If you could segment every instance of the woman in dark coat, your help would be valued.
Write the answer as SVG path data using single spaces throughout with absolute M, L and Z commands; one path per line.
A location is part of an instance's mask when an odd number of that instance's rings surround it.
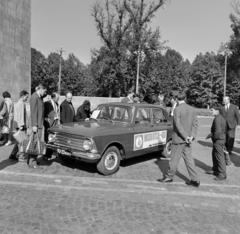
M 91 114 L 91 110 L 90 109 L 91 105 L 89 100 L 85 100 L 83 104 L 77 109 L 77 113 L 75 117 L 75 122 L 80 122 L 78 121 L 84 120 L 88 118 L 90 118 Z

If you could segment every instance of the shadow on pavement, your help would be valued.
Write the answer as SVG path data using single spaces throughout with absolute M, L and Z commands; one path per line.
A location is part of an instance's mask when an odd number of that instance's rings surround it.
M 159 168 L 163 175 L 163 176 L 167 173 L 169 166 L 169 160 L 167 160 L 164 158 L 160 158 L 156 160 L 155 163 Z M 176 176 L 177 176 L 183 180 L 187 182 L 188 181 L 190 180 L 186 177 L 186 176 L 182 174 L 178 171 L 177 171 L 175 175 Z
M 147 154 L 145 155 L 139 156 L 132 158 L 122 161 L 121 160 L 121 165 L 119 166 L 126 167 L 136 164 L 148 161 L 148 160 L 157 159 L 162 155 L 158 152 L 156 152 L 154 153 Z
M 240 167 L 240 157 L 233 152 L 231 156 L 230 154 L 230 158 L 232 162 L 236 167 Z M 208 147 L 212 148 L 212 144 L 213 143 L 209 142 L 198 140 L 198 143 L 206 147 Z M 238 149 L 234 147 L 234 151 L 238 151 Z M 210 156 L 211 158 L 211 155 Z
M 14 164 L 18 163 L 18 161 L 9 159 L 7 159 L 3 160 L 0 164 L 0 170 L 2 170 L 7 167 L 10 166 L 14 165 Z

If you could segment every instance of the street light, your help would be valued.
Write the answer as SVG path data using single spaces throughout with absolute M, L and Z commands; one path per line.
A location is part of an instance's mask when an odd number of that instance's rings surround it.
M 61 93 L 61 67 L 62 53 L 65 52 L 67 52 L 63 50 L 62 45 L 59 51 L 58 49 L 58 51 L 60 56 L 58 57 L 60 57 L 59 62 L 59 80 L 58 89 L 59 95 L 61 95 L 60 91 Z
M 231 51 L 226 44 L 224 49 L 220 54 L 224 56 L 225 56 L 225 68 L 224 83 L 224 96 L 226 96 L 226 85 L 227 71 L 227 58 L 231 56 L 232 52 Z

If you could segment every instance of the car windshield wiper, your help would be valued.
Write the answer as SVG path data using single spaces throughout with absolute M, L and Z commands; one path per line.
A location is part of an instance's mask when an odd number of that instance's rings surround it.
M 113 120 L 109 119 L 111 118 L 105 117 L 100 117 L 100 119 L 104 119 L 108 120 L 113 123 L 114 123 Z

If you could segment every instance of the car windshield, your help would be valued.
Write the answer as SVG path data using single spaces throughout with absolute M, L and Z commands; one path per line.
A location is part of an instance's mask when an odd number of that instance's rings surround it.
M 114 121 L 129 123 L 131 123 L 133 118 L 134 112 L 134 107 L 126 106 L 113 106 L 107 105 L 109 106 L 99 106 L 93 113 L 94 117 L 97 119 L 108 119 Z

